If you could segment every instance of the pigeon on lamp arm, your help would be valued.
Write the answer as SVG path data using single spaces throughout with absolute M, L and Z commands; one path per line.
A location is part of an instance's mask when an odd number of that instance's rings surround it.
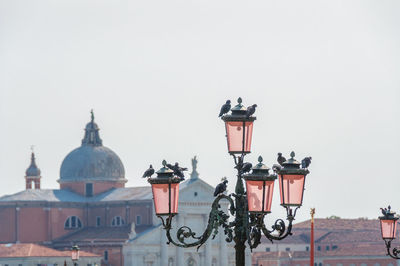
M 231 101 L 229 100 L 228 99 L 224 105 L 223 104 L 220 111 L 219 116 L 220 117 L 229 112 L 231 108 Z
M 240 170 L 241 175 L 242 174 L 246 173 L 250 171 L 252 167 L 252 164 L 248 162 L 247 162 L 243 164 Z
M 247 108 L 246 114 L 246 118 L 248 118 L 254 114 L 257 106 L 258 105 L 254 104 L 250 106 Z
M 282 165 L 286 160 L 286 158 L 282 156 L 282 153 L 278 153 L 277 163 L 278 162 L 282 167 Z
M 143 178 L 150 177 L 154 174 L 155 171 L 153 167 L 152 166 L 151 164 L 149 168 L 149 169 L 146 170 L 143 175 Z
M 224 177 L 220 180 L 223 181 L 217 185 L 215 189 L 214 194 L 215 197 L 225 192 L 227 188 L 227 185 L 228 181 L 226 177 Z

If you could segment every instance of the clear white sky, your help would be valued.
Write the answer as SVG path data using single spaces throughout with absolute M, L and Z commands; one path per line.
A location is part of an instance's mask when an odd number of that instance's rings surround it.
M 200 177 L 214 186 L 224 176 L 229 176 L 231 189 L 235 181 L 232 161 L 227 152 L 223 122 L 217 118 L 220 107 L 228 98 L 235 102 L 240 95 L 246 105 L 258 103 L 253 140 L 253 152 L 247 159 L 253 163 L 261 153 L 269 167 L 274 163 L 278 152 L 288 155 L 294 149 L 300 158 L 312 156 L 311 173 L 307 178 L 304 205 L 299 212 L 298 221 L 308 219 L 310 207 L 316 207 L 317 217 L 336 215 L 343 217 L 377 217 L 380 213 L 378 208 L 390 203 L 400 213 L 400 151 L 400 1 L 265 1 L 206 0 L 90 1 L 0 1 L 0 195 L 14 193 L 24 189 L 24 173 L 29 164 L 30 146 L 35 144 L 38 164 L 42 171 L 42 188 L 57 188 L 61 162 L 70 151 L 80 145 L 85 124 L 90 120 L 89 110 L 93 107 L 104 145 L 114 150 L 124 162 L 129 187 L 147 184 L 140 176 L 150 163 L 159 168 L 163 159 L 189 166 L 191 156 L 198 155 Z M 279 195 L 275 189 L 274 216 L 283 214 L 278 203 Z

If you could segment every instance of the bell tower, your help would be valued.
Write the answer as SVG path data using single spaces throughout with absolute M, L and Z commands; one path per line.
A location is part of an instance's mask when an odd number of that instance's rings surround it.
M 41 174 L 40 170 L 37 166 L 35 160 L 35 155 L 33 151 L 32 152 L 31 157 L 31 161 L 30 165 L 27 169 L 25 173 L 26 173 L 25 177 L 26 181 L 26 189 L 40 189 L 40 181 L 41 177 L 40 174 Z

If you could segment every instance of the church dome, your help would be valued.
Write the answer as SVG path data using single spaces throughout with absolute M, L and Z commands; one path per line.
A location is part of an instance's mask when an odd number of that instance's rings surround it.
M 96 123 L 94 123 L 94 117 L 92 112 L 91 122 L 88 123 L 85 128 L 85 134 L 81 146 L 70 152 L 65 158 L 62 163 L 60 171 L 60 182 L 67 181 L 119 181 L 126 182 L 124 167 L 118 155 L 110 149 L 102 145 L 102 141 L 99 135 L 99 129 Z

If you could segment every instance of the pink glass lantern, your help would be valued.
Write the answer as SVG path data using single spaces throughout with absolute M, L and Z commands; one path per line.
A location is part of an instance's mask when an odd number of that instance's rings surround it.
M 157 172 L 157 177 L 153 178 L 149 178 L 148 181 L 151 184 L 156 215 L 174 215 L 178 213 L 179 188 L 180 178 L 175 176 L 172 170 L 166 167 L 166 162 L 164 159 L 163 163 L 163 167 Z
M 242 105 L 242 100 L 240 97 L 236 106 L 231 109 L 231 115 L 225 115 L 221 118 L 225 121 L 226 134 L 229 154 L 251 153 L 251 146 L 253 127 L 253 123 L 256 118 L 252 116 L 248 117 L 246 115 L 246 107 Z
M 281 205 L 287 207 L 291 206 L 298 207 L 302 206 L 304 188 L 305 184 L 305 176 L 309 173 L 308 169 L 300 168 L 300 163 L 294 159 L 295 153 L 293 152 L 290 154 L 291 158 L 283 163 L 282 164 L 282 168 L 277 171 L 279 175 L 279 185 L 280 189 Z
M 274 182 L 277 177 L 269 174 L 269 168 L 262 163 L 262 158 L 260 155 L 258 159 L 259 163 L 252 169 L 252 173 L 244 176 L 244 178 L 246 181 L 246 191 L 248 203 L 248 211 L 252 213 L 271 213 L 272 198 L 273 194 Z
M 80 256 L 79 251 L 80 250 L 79 247 L 76 245 L 74 245 L 71 249 L 71 257 L 72 261 L 76 261 L 79 260 L 79 254 Z
M 395 217 L 395 212 L 391 212 L 390 209 L 390 205 L 389 208 L 381 211 L 384 213 L 384 216 L 379 217 L 382 237 L 385 240 L 392 240 L 396 238 L 397 224 L 398 217 Z

